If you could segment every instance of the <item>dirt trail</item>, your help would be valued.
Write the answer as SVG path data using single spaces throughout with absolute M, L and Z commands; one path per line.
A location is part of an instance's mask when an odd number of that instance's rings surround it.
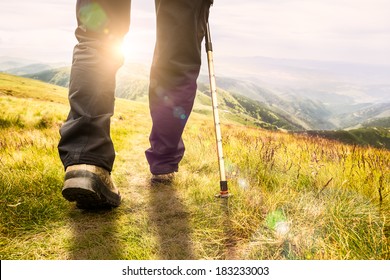
M 120 144 L 124 147 L 117 147 L 117 154 L 112 176 L 123 197 L 121 206 L 111 211 L 89 212 L 74 209 L 69 211 L 69 219 L 73 237 L 71 241 L 70 251 L 68 258 L 75 259 L 208 259 L 207 253 L 199 249 L 203 247 L 205 241 L 199 238 L 199 234 L 194 236 L 194 230 L 202 231 L 195 218 L 194 205 L 190 205 L 185 199 L 185 186 L 187 178 L 182 178 L 187 174 L 185 167 L 181 166 L 180 179 L 169 186 L 160 184 L 151 186 L 149 168 L 145 158 L 144 151 L 149 145 L 145 127 L 125 137 L 125 144 Z M 222 222 L 214 227 L 225 227 L 217 230 L 225 232 L 224 244 L 218 244 L 219 241 L 207 241 L 215 246 L 216 255 L 224 259 L 236 259 L 236 242 L 233 237 L 229 237 L 229 229 Z M 140 115 L 134 117 L 143 118 L 147 116 Z M 216 208 L 220 203 L 216 201 Z

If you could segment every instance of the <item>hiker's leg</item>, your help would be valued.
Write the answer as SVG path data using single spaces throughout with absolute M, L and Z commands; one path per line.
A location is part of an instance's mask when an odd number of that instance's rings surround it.
M 181 136 L 192 109 L 197 87 L 196 82 L 200 70 L 201 60 L 201 43 L 205 33 L 205 29 L 211 0 L 183 0 L 179 1 L 169 0 L 155 0 L 157 21 L 157 38 L 151 72 L 149 94 L 150 109 L 153 125 L 150 137 L 151 147 L 145 152 L 152 174 L 163 174 L 178 171 L 178 165 L 184 154 L 184 146 Z
M 78 27 L 75 32 L 78 42 L 74 49 L 69 89 L 70 112 L 66 121 L 60 130 L 61 138 L 58 148 L 61 159 L 65 167 L 77 164 L 90 164 L 100 166 L 111 172 L 115 156 L 113 144 L 110 137 L 110 119 L 114 111 L 115 74 L 124 61 L 118 47 L 128 30 L 130 21 L 130 0 L 77 0 L 77 15 Z

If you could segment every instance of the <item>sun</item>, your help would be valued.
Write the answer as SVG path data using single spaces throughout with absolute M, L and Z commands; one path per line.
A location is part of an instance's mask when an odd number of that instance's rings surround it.
M 137 52 L 139 48 L 137 46 L 136 41 L 131 39 L 130 36 L 126 36 L 123 41 L 121 45 L 119 50 L 126 59 L 127 57 L 127 59 L 137 55 Z
M 152 55 L 154 46 L 154 42 L 149 35 L 144 32 L 135 30 L 131 30 L 125 37 L 119 49 L 121 53 L 127 61 L 138 61 L 149 60 Z

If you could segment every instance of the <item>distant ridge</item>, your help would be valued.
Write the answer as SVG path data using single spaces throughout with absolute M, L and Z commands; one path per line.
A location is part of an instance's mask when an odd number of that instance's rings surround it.
M 390 68 L 383 66 L 367 66 L 342 63 L 275 59 L 257 57 L 252 60 L 248 58 L 232 58 L 218 61 L 219 73 L 217 77 L 217 85 L 221 93 L 230 96 L 220 105 L 228 112 L 247 123 L 272 129 L 303 130 L 330 130 L 359 128 L 365 123 L 384 118 L 390 117 L 390 82 L 384 79 Z M 136 63 L 127 63 L 118 71 L 116 96 L 132 100 L 146 101 L 149 79 L 149 67 L 144 64 Z M 5 70 L 6 72 L 31 78 L 66 87 L 69 82 L 69 67 L 57 67 L 53 64 L 44 64 L 36 63 L 24 65 L 25 61 L 14 60 L 14 64 L 9 58 L 0 58 L 0 62 L 9 65 L 23 65 Z M 208 89 L 208 77 L 203 72 L 198 79 L 199 91 L 207 95 Z M 232 65 L 241 65 L 236 69 L 237 77 L 231 69 Z M 197 100 L 203 100 L 206 98 L 201 96 Z M 277 116 L 275 119 L 269 116 Z M 380 127 L 381 122 L 377 123 Z
M 35 73 L 31 74 L 23 75 L 25 77 L 34 79 L 61 86 L 66 87 L 68 87 L 69 83 L 70 73 L 70 67 L 61 67 L 63 68 L 50 69 Z

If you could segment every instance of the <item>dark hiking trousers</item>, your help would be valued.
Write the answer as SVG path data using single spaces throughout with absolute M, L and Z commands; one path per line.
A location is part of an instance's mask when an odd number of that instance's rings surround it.
M 72 65 L 69 89 L 70 112 L 66 121 L 60 129 L 61 138 L 58 146 L 60 157 L 65 167 L 76 164 L 90 164 L 99 166 L 111 171 L 114 163 L 115 153 L 110 134 L 110 119 L 114 112 L 115 74 L 124 61 L 117 50 L 129 28 L 131 0 L 77 0 L 77 23 L 76 36 L 79 43 L 75 46 Z M 146 151 L 146 157 L 149 163 L 151 173 L 156 174 L 170 173 L 178 170 L 178 165 L 184 154 L 184 145 L 182 139 L 182 133 L 192 109 L 197 87 L 196 82 L 200 70 L 201 60 L 201 43 L 204 36 L 211 0 L 155 0 L 157 27 L 157 35 L 154 56 L 150 75 L 149 98 L 150 111 L 153 124 L 149 139 L 151 147 Z

